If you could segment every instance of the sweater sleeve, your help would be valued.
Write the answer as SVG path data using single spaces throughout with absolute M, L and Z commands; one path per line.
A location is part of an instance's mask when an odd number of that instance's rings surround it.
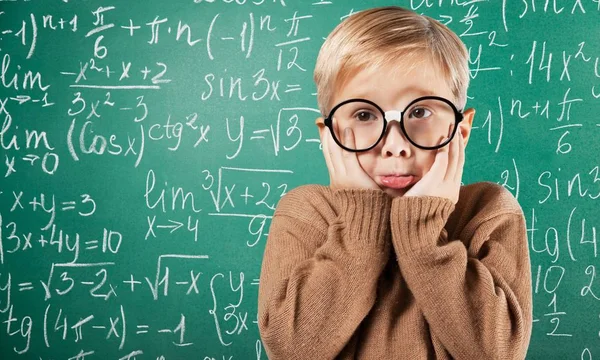
M 389 213 L 392 199 L 382 191 L 366 189 L 341 189 L 332 191 L 337 216 L 326 226 L 319 226 L 320 221 L 308 222 L 319 211 L 306 205 L 311 202 L 303 195 L 288 193 L 280 200 L 272 220 L 265 248 L 261 270 L 258 301 L 258 328 L 267 354 L 270 360 L 317 359 L 333 359 L 340 353 L 374 305 L 378 279 L 390 256 Z
M 472 227 L 472 239 L 449 239 L 445 224 L 455 205 L 451 201 L 441 197 L 421 196 L 395 198 L 392 203 L 391 218 L 392 241 L 401 272 L 434 335 L 455 359 L 525 359 L 532 329 L 532 304 L 531 271 L 524 214 L 513 209 L 491 215 Z

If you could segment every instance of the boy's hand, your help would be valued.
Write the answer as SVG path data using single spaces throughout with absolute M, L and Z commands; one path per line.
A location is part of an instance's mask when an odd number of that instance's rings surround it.
M 425 195 L 443 197 L 451 200 L 455 205 L 458 201 L 465 158 L 465 150 L 464 141 L 462 134 L 459 130 L 451 142 L 442 148 L 438 149 L 433 164 L 428 172 L 406 192 L 404 196 L 423 196 Z M 440 143 L 446 140 L 448 138 L 443 138 Z
M 330 177 L 330 187 L 333 189 L 350 188 L 381 189 L 367 173 L 363 170 L 358 161 L 356 153 L 345 150 L 336 144 L 329 129 L 323 123 L 317 123 L 319 130 L 323 152 Z M 350 128 L 344 133 L 346 137 L 341 142 L 349 147 L 354 146 L 354 136 Z

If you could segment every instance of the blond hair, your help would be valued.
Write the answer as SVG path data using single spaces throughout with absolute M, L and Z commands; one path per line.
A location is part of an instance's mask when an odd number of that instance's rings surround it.
M 402 67 L 398 70 L 407 71 L 427 60 L 435 64 L 445 77 L 452 92 L 457 109 L 462 110 L 466 103 L 466 94 L 469 82 L 468 50 L 458 36 L 447 27 L 434 19 L 398 6 L 388 6 L 364 10 L 353 14 L 337 25 L 324 42 L 317 57 L 314 73 L 314 79 L 317 89 L 317 100 L 320 112 L 325 117 L 335 104 L 330 104 L 336 90 L 340 89 L 351 77 L 350 75 L 362 70 L 371 70 L 392 65 L 392 69 L 397 68 L 400 61 L 411 68 Z

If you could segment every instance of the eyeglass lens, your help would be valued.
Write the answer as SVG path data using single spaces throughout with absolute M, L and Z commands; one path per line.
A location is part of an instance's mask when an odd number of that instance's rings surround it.
M 334 135 L 340 143 L 349 148 L 356 150 L 363 150 L 371 147 L 379 140 L 384 130 L 384 114 L 376 107 L 367 102 L 356 100 L 338 107 L 331 115 Z M 415 143 L 424 147 L 431 147 L 439 145 L 443 139 L 451 134 L 455 125 L 455 113 L 452 107 L 444 101 L 433 99 L 424 99 L 413 104 L 404 111 L 403 119 L 407 137 Z M 354 132 L 355 146 L 346 143 L 342 132 L 348 127 Z

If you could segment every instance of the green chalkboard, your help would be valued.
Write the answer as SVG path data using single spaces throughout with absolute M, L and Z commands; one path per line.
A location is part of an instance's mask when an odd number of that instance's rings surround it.
M 458 34 L 470 50 L 471 83 L 467 106 L 477 109 L 467 150 L 463 184 L 489 180 L 506 186 L 522 205 L 528 224 L 534 292 L 534 322 L 528 359 L 600 359 L 600 265 L 598 244 L 600 180 L 599 168 L 600 102 L 600 7 L 597 0 L 574 0 L 502 2 L 367 1 L 216 0 L 154 1 L 0 1 L 0 352 L 0 359 L 267 359 L 257 327 L 257 298 L 262 257 L 272 215 L 280 197 L 298 185 L 329 182 L 314 120 L 319 116 L 312 76 L 316 57 L 325 37 L 346 15 L 371 7 L 396 4 L 440 20 Z

